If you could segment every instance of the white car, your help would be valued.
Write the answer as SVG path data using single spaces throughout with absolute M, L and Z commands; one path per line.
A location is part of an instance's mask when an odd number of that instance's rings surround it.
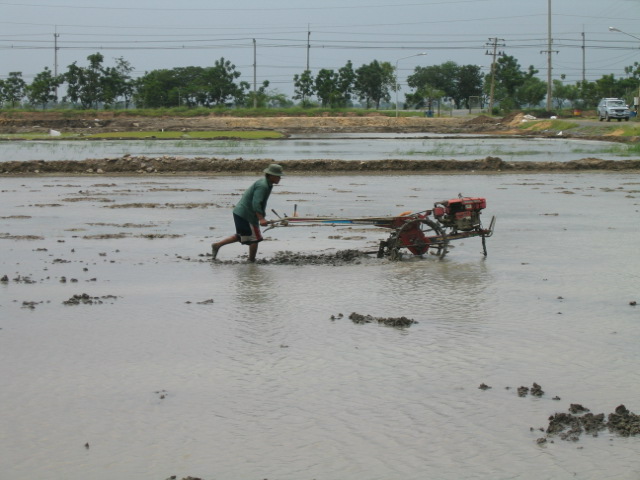
M 613 117 L 619 121 L 623 120 L 628 121 L 630 117 L 630 111 L 624 100 L 616 98 L 602 98 L 599 103 L 597 109 L 599 121 L 605 120 L 610 121 Z

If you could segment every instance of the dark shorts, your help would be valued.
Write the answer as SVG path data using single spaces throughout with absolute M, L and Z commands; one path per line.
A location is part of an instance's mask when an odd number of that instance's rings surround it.
M 236 235 L 238 236 L 240 243 L 245 244 L 251 244 L 261 242 L 263 239 L 259 226 L 252 225 L 248 221 L 234 213 L 233 216 L 236 229 Z

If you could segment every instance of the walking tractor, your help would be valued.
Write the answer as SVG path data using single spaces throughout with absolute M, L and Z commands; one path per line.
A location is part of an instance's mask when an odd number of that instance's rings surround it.
M 492 218 L 488 228 L 483 227 L 480 218 L 482 212 L 486 207 L 486 199 L 481 197 L 464 197 L 459 194 L 458 198 L 434 203 L 434 208 L 415 213 L 405 212 L 397 216 L 349 218 L 315 217 L 297 217 L 297 205 L 294 209 L 293 217 L 281 217 L 273 210 L 278 219 L 271 222 L 270 228 L 278 226 L 301 225 L 366 225 L 384 228 L 391 230 L 388 238 L 381 241 L 377 251 L 368 253 L 376 253 L 378 258 L 386 257 L 392 260 L 401 260 L 405 250 L 416 257 L 429 254 L 442 258 L 448 253 L 449 242 L 472 237 L 481 237 L 482 253 L 487 256 L 486 239 L 492 236 L 495 224 L 495 217 Z

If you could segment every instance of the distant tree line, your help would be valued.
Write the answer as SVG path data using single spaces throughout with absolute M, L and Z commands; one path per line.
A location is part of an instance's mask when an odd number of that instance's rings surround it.
M 368 109 L 391 105 L 391 98 L 397 87 L 397 73 L 391 63 L 374 60 L 357 68 L 349 60 L 340 70 L 322 69 L 314 76 L 309 69 L 293 76 L 294 93 L 292 100 L 270 88 L 267 80 L 253 90 L 248 82 L 241 80 L 241 74 L 231 62 L 222 57 L 209 67 L 187 67 L 153 70 L 138 78 L 132 78 L 133 67 L 122 57 L 115 59 L 115 66 L 106 67 L 102 53 L 87 56 L 88 65 L 80 66 L 75 62 L 68 66 L 66 72 L 56 76 L 46 67 L 27 85 L 20 72 L 10 72 L 5 80 L 0 79 L 0 108 L 16 108 L 26 106 L 45 109 L 60 102 L 84 109 L 110 108 L 135 106 L 139 108 L 196 107 L 287 107 L 297 100 L 302 107 L 320 106 L 330 108 L 346 108 L 358 104 Z M 406 81 L 412 92 L 405 94 L 404 108 L 431 109 L 444 99 L 456 108 L 467 108 L 470 97 L 480 98 L 482 105 L 486 104 L 492 83 L 494 91 L 494 103 L 502 111 L 539 106 L 546 98 L 547 84 L 536 76 L 539 72 L 531 66 L 524 71 L 513 56 L 498 57 L 493 74 L 483 75 L 478 65 L 459 65 L 452 61 L 437 65 L 416 68 Z M 568 105 L 577 108 L 595 107 L 600 97 L 617 97 L 629 100 L 637 94 L 640 83 L 640 62 L 625 68 L 625 78 L 616 78 L 612 73 L 592 82 L 577 82 L 573 85 L 564 84 L 564 75 L 553 83 L 553 103 L 556 109 Z M 58 89 L 65 84 L 65 95 L 59 99 Z

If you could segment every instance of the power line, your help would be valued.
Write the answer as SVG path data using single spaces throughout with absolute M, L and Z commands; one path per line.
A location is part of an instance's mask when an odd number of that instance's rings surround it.
M 399 4 L 354 5 L 307 7 L 275 7 L 271 6 L 262 8 L 255 8 L 251 7 L 245 8 L 170 8 L 154 7 L 154 11 L 173 12 L 242 12 L 265 11 L 285 11 L 289 12 L 293 10 L 304 11 L 322 11 L 354 9 L 359 10 L 359 9 L 388 8 L 431 6 L 442 4 L 478 3 L 478 1 L 487 1 L 485 0 L 441 0 L 439 1 Z M 143 11 L 147 12 L 149 8 L 141 7 L 113 7 L 81 5 L 55 5 L 0 2 L 0 5 L 23 7 L 52 8 L 55 9 L 80 9 L 114 11 Z

